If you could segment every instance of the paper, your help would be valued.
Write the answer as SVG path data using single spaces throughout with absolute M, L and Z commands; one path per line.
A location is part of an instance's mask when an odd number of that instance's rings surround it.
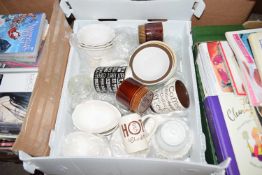
M 68 55 L 70 48 L 69 41 L 69 34 L 71 33 L 71 29 L 68 24 L 65 18 L 63 13 L 60 8 L 58 2 L 56 2 L 54 8 L 53 14 L 51 18 L 49 30 L 43 50 L 42 56 L 39 68 L 38 77 L 35 84 L 34 90 L 31 97 L 26 118 L 23 124 L 22 129 L 17 139 L 13 148 L 15 150 L 21 150 L 33 156 L 45 156 L 49 155 L 50 148 L 48 147 L 50 134 L 55 125 L 57 113 L 59 105 L 62 87 L 63 87 L 64 75 L 66 70 Z

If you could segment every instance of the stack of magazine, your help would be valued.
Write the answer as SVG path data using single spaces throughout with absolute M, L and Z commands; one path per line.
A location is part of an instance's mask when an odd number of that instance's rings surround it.
M 38 65 L 41 52 L 44 42 L 45 37 L 48 29 L 48 23 L 46 19 L 46 15 L 43 13 L 31 13 L 27 14 L 18 14 L 0 15 L 0 72 L 27 71 L 33 71 L 37 70 Z
M 17 136 L 19 133 L 27 111 L 27 108 L 37 75 L 39 62 L 41 57 L 41 52 L 48 29 L 48 25 L 45 13 L 30 13 L 28 14 L 18 14 L 0 15 L 0 158 L 11 155 L 11 149 Z
M 255 175 L 262 175 L 262 129 L 261 125 L 262 119 L 262 46 L 262 29 L 249 29 L 247 30 L 230 31 L 225 33 L 226 40 L 222 40 L 202 42 L 198 43 L 197 50 L 196 64 L 201 85 L 204 97 L 203 103 L 207 121 L 209 126 L 218 162 L 221 162 L 230 156 L 231 162 L 226 171 L 227 175 L 246 175 L 250 174 Z

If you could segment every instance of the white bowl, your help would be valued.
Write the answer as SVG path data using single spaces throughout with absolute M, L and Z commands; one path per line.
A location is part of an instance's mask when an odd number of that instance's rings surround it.
M 189 153 L 193 143 L 193 136 L 192 129 L 191 131 L 186 123 L 186 122 L 181 119 L 171 119 L 173 120 L 168 120 L 162 123 L 157 130 L 155 135 L 152 140 L 153 145 L 157 152 L 157 154 L 163 157 L 170 159 L 183 159 L 187 157 Z
M 117 126 L 121 117 L 121 114 L 117 108 L 110 104 L 110 103 L 98 100 L 90 100 L 76 106 L 76 107 L 72 115 L 73 124 L 80 130 L 83 131 L 91 133 L 103 133 L 108 131 L 112 129 Z
M 79 44 L 83 44 L 87 46 L 102 46 L 107 44 L 111 42 L 115 37 L 115 31 L 110 27 L 106 25 L 102 24 L 89 24 L 80 29 L 77 34 L 77 37 Z
M 176 58 L 171 48 L 164 43 L 159 41 L 149 41 L 139 46 L 132 55 L 130 59 L 129 65 L 130 65 L 132 73 L 132 76 L 137 80 L 144 84 L 149 85 L 153 85 L 161 83 L 167 80 L 174 71 L 174 70 L 176 66 Z M 147 66 L 147 68 L 144 67 Z
M 111 151 L 110 151 L 108 142 L 105 137 L 83 132 L 77 131 L 71 133 L 67 135 L 63 141 L 62 148 L 62 155 L 65 156 L 109 156 L 111 155 Z

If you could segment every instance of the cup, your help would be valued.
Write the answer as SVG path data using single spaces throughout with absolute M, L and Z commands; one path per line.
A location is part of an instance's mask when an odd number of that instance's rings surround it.
M 146 85 L 153 85 L 162 83 L 166 81 L 171 77 L 174 72 L 176 65 L 176 58 L 175 54 L 169 46 L 163 42 L 157 41 L 149 41 L 139 46 L 134 52 L 131 56 L 129 63 L 132 73 L 132 77 L 138 81 Z M 144 68 L 147 64 L 148 68 Z
M 186 110 L 189 106 L 190 105 L 190 101 L 189 94 L 186 87 L 182 81 L 180 80 L 174 80 L 173 82 L 161 88 L 154 91 L 154 97 L 151 104 L 151 108 L 154 112 L 159 113 L 166 113 L 174 111 L 182 111 Z
M 163 27 L 162 22 L 157 22 L 155 23 L 148 23 L 141 25 L 138 26 L 139 38 L 139 42 L 140 44 L 145 43 L 145 42 L 154 40 L 163 41 Z
M 128 109 L 133 112 L 138 112 L 136 113 L 142 114 L 143 113 L 149 108 L 154 96 L 152 91 L 151 91 L 144 85 L 131 78 L 127 78 L 121 83 L 116 93 L 116 98 L 118 102 Z
M 94 87 L 96 91 L 96 92 L 103 93 L 108 93 L 106 92 L 114 93 L 118 90 L 117 89 L 121 83 L 124 79 L 125 78 L 126 66 L 114 66 L 112 67 L 97 67 L 94 72 L 93 81 Z
M 184 120 L 180 119 L 174 119 L 172 120 L 168 120 L 159 125 L 155 133 L 152 143 L 153 145 L 156 150 L 156 154 L 160 156 L 161 157 L 173 159 L 183 159 L 187 157 L 189 153 L 193 143 L 193 135 L 192 130 L 190 130 L 187 124 Z
M 148 119 L 153 117 L 152 116 L 142 117 L 138 114 L 134 113 L 122 117 L 120 121 L 120 128 L 121 134 L 123 141 L 123 143 L 126 149 L 127 153 L 133 153 L 145 150 L 149 148 L 149 146 L 148 144 L 150 139 L 153 135 L 154 131 L 156 127 L 156 121 L 154 126 L 147 136 L 146 135 L 143 122 L 144 122 Z

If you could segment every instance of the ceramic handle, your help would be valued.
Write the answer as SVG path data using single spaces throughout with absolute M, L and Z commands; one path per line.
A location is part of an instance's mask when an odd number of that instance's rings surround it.
M 147 132 L 148 136 L 146 138 L 147 142 L 149 142 L 151 138 L 154 134 L 159 124 L 158 123 L 157 117 L 154 115 L 146 115 L 148 116 L 144 116 L 142 119 L 143 124 L 145 127 L 145 124 L 148 120 L 153 119 L 154 123 L 153 127 L 148 131 Z

